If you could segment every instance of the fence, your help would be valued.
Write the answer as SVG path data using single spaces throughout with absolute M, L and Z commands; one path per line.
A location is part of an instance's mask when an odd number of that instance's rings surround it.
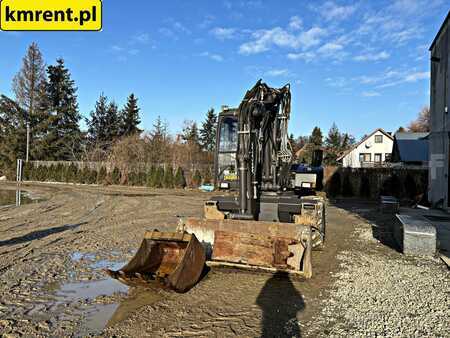
M 389 168 L 353 168 L 333 167 L 329 166 L 324 169 L 324 183 L 325 189 L 329 195 L 333 197 L 340 196 L 345 196 L 349 197 L 354 196 L 376 199 L 381 195 L 390 195 L 405 199 L 418 199 L 422 195 L 426 198 L 428 187 L 428 169 L 424 168 L 411 168 L 405 167 L 397 168 L 393 167 Z

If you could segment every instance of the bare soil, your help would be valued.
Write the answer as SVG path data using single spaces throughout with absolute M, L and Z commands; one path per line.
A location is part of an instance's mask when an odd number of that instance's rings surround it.
M 299 336 L 308 332 L 321 312 L 322 303 L 328 298 L 333 286 L 335 275 L 342 268 L 337 257 L 341 253 L 354 250 L 365 251 L 364 245 L 355 243 L 355 228 L 362 218 L 355 212 L 332 206 L 327 207 L 327 234 L 325 250 L 313 252 L 313 278 L 305 280 L 261 273 L 254 273 L 225 269 L 213 269 L 189 292 L 181 294 L 159 290 L 149 291 L 124 288 L 106 277 L 101 268 L 121 265 L 132 257 L 139 245 L 146 229 L 174 230 L 180 216 L 202 216 L 202 203 L 212 195 L 196 191 L 172 190 L 154 190 L 143 188 L 78 186 L 50 184 L 25 184 L 23 189 L 44 201 L 17 207 L 0 208 L 0 334 L 7 336 L 150 336 L 158 337 L 195 336 L 214 337 L 238 336 L 259 337 Z M 388 246 L 379 246 L 378 254 L 383 255 L 392 251 Z M 1 183 L 0 189 L 15 189 L 13 184 Z

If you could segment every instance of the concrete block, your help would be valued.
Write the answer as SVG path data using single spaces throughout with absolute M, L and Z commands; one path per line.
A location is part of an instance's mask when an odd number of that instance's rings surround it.
M 422 255 L 431 256 L 436 253 L 437 236 L 436 229 L 428 220 L 421 216 L 400 215 L 398 213 L 396 216 L 399 221 L 398 228 L 394 230 L 394 237 L 405 255 Z

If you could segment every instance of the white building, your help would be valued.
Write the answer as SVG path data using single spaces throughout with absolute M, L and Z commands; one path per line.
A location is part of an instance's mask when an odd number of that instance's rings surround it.
M 341 163 L 343 167 L 359 168 L 366 167 L 383 166 L 384 163 L 390 161 L 393 147 L 393 137 L 382 129 L 378 128 L 369 135 L 365 137 L 358 143 L 339 157 L 338 157 L 337 161 Z

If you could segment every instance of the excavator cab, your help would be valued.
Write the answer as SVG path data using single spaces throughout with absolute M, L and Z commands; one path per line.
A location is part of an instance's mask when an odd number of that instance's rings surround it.
M 219 114 L 218 119 L 216 142 L 215 164 L 214 168 L 215 174 L 215 185 L 218 189 L 225 190 L 236 190 L 238 186 L 237 162 L 236 155 L 238 143 L 238 126 L 237 109 L 233 109 L 223 106 L 222 110 Z

